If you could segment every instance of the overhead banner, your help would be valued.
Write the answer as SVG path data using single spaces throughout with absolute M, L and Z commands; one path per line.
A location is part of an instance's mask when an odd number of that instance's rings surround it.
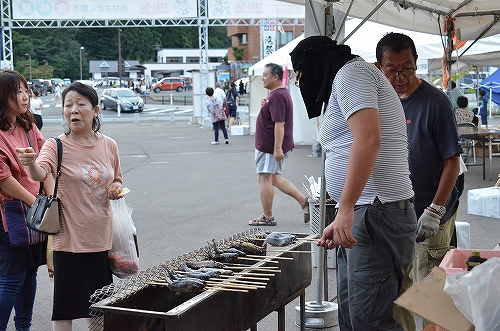
M 138 0 L 30 0 L 12 0 L 13 19 L 20 20 L 26 19 L 33 20 L 91 20 L 114 19 L 171 19 L 194 18 L 198 16 L 197 9 L 197 0 L 160 0 L 156 1 Z
M 305 18 L 305 6 L 291 4 L 279 1 L 269 0 L 208 0 L 208 15 L 210 19 L 225 19 L 254 18 L 258 19 L 271 17 L 278 18 Z

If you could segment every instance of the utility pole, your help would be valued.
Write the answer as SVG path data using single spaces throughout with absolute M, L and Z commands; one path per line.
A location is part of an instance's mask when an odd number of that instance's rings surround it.
M 122 85 L 122 69 L 123 71 L 122 65 L 121 46 L 121 29 L 122 28 L 118 27 L 118 67 L 119 83 L 119 87 L 123 86 Z
M 26 54 L 24 55 L 29 57 L 29 80 L 32 80 L 32 61 L 31 54 L 27 53 L 24 53 Z
M 84 50 L 84 46 L 81 46 L 80 49 L 80 80 L 84 79 L 83 78 L 83 66 L 82 51 Z

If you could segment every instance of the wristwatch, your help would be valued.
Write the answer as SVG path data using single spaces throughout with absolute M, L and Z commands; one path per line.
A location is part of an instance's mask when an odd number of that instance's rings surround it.
M 430 204 L 432 205 L 428 206 L 433 209 L 439 216 L 439 217 L 443 217 L 446 211 L 446 208 L 444 206 L 440 206 L 433 203 Z

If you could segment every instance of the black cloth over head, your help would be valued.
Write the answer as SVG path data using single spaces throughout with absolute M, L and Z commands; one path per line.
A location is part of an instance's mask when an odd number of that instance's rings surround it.
M 328 102 L 331 92 L 333 80 L 338 71 L 349 61 L 357 56 L 352 54 L 349 46 L 345 45 L 337 45 L 337 42 L 326 36 L 310 36 L 299 42 L 290 54 L 294 72 L 300 71 L 299 87 L 308 113 L 309 118 L 317 117 L 321 115 L 322 111 L 322 104 Z

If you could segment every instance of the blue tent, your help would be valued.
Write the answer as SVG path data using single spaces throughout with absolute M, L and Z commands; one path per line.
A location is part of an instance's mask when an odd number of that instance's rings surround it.
M 486 90 L 487 94 L 486 93 L 487 98 L 500 105 L 500 69 L 497 69 L 494 73 L 488 76 L 488 77 L 481 81 L 479 85 L 480 89 L 482 89 Z M 490 97 L 490 93 L 491 91 L 491 95 Z

